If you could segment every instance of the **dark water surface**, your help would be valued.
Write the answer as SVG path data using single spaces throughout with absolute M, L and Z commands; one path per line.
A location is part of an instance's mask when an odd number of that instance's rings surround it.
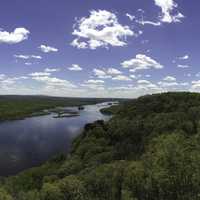
M 28 168 L 39 165 L 52 157 L 57 154 L 62 152 L 66 153 L 69 149 L 71 142 L 73 138 L 80 134 L 85 124 L 93 122 L 100 119 L 107 120 L 111 117 L 101 114 L 99 110 L 104 107 L 106 107 L 105 104 L 98 104 L 96 105 L 91 105 L 85 106 L 84 110 L 80 111 L 80 116 L 73 117 L 69 118 L 53 118 L 53 114 L 45 116 L 41 116 L 29 118 L 23 120 L 9 121 L 0 123 L 0 176 L 5 176 L 14 174 Z M 72 108 L 76 110 L 78 108 Z

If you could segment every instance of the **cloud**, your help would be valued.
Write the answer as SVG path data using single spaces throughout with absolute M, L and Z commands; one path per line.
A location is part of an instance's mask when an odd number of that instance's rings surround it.
M 0 79 L 1 81 L 4 80 L 5 81 L 10 80 L 8 82 L 12 80 L 13 81 L 15 81 L 23 79 L 28 79 L 28 77 L 26 76 L 12 77 L 8 77 L 8 76 L 4 74 L 0 74 Z
M 29 59 L 31 57 L 27 55 L 14 55 L 15 58 L 25 59 Z
M 160 86 L 165 88 L 166 87 L 171 87 L 180 85 L 176 82 L 163 82 L 161 81 L 157 83 L 160 85 Z
M 147 80 L 139 80 L 137 81 L 138 85 L 138 88 L 146 90 L 150 90 L 148 89 L 152 90 L 159 91 L 161 90 L 161 88 L 157 86 L 158 85 L 152 83 L 151 81 Z
M 113 76 L 112 80 L 125 81 L 131 81 L 131 78 L 128 77 L 124 75 L 118 75 L 114 77 Z
M 145 25 L 150 25 L 157 26 L 161 26 L 161 22 L 156 22 L 145 20 L 147 21 L 141 20 L 137 20 L 136 22 L 144 26 Z
M 103 80 L 99 80 L 89 79 L 91 80 L 88 80 L 84 83 L 91 84 L 104 84 L 104 81 Z
M 47 68 L 43 71 L 51 73 L 52 72 L 57 72 L 61 70 L 58 68 Z
M 105 93 L 105 90 L 104 85 L 100 84 L 99 84 L 86 83 L 82 84 L 79 86 L 89 89 L 87 92 L 89 93 L 87 94 L 91 94 L 92 91 L 90 90 L 97 91 L 104 91 Z M 99 96 L 104 95 L 102 93 L 100 94 L 98 94 L 98 96 L 101 95 Z M 97 94 L 94 94 L 93 97 L 96 96 L 97 96 Z
M 45 76 L 49 76 L 52 74 L 48 72 L 35 72 L 28 75 L 31 75 L 29 76 L 36 77 Z
M 98 91 L 103 91 L 105 90 L 104 85 L 105 82 L 103 80 L 95 79 L 90 79 L 84 82 L 84 83 L 79 86 L 81 86 L 85 88 L 89 89 L 88 93 L 92 92 L 90 90 L 91 90 Z
M 111 78 L 113 76 L 108 75 L 104 70 L 96 69 L 97 68 L 93 69 L 94 75 L 101 79 Z
M 167 76 L 162 80 L 169 82 L 177 81 L 176 80 L 176 78 L 172 76 Z
M 0 74 L 0 80 L 2 80 L 7 76 L 5 74 Z
M 71 46 L 76 47 L 79 49 L 84 49 L 88 48 L 87 45 L 87 43 L 85 42 L 80 42 L 79 39 L 75 39 L 71 42 Z
M 85 95 L 85 91 L 82 88 L 80 89 L 75 85 L 69 81 L 55 77 L 45 76 L 36 76 L 30 77 L 32 76 L 26 77 L 27 76 L 14 77 L 10 77 L 4 74 L 4 78 L 0 81 L 0 94 L 11 94 L 22 95 L 26 94 L 33 95 L 40 95 L 63 96 L 69 96 L 69 95 L 78 97 L 83 96 Z M 25 79 L 28 79 L 28 82 L 32 82 L 32 85 L 26 84 Z
M 184 18 L 184 15 L 176 10 L 178 6 L 178 4 L 173 1 L 175 0 L 154 0 L 156 6 L 160 7 L 161 9 L 162 15 L 160 17 L 161 22 L 170 23 L 177 22 L 181 22 L 181 19 Z
M 94 75 L 101 79 L 110 79 L 108 78 L 115 80 L 119 79 L 120 77 L 119 75 L 123 74 L 122 73 L 121 71 L 115 68 L 110 67 L 112 68 L 108 68 L 96 69 L 97 68 L 93 69 L 93 71 Z M 115 78 L 117 79 L 114 79 Z
M 128 76 L 133 79 L 138 79 L 142 77 L 142 75 L 140 74 L 135 75 L 137 74 L 132 74 Z
M 139 10 L 137 11 L 141 13 L 141 15 L 140 19 L 136 19 L 135 22 L 139 24 L 144 26 L 145 25 L 160 26 L 163 24 L 159 21 L 156 22 L 148 20 L 144 20 L 144 15 L 145 11 L 141 9 L 137 9 Z
M 180 83 L 176 81 L 176 78 L 171 76 L 168 76 L 164 78 L 163 81 L 158 82 L 158 86 L 159 85 L 164 89 L 168 88 L 172 89 L 177 90 L 189 85 L 189 83 L 185 82 Z
M 143 40 L 142 39 L 141 44 L 145 44 L 149 43 L 149 40 Z
M 151 84 L 151 82 L 147 80 L 138 80 L 137 83 L 139 84 L 146 85 Z
M 74 26 L 74 30 L 72 34 L 73 35 L 77 37 L 72 41 L 71 45 L 80 49 L 84 49 L 87 48 L 91 49 L 95 49 L 99 47 L 104 47 L 108 48 L 110 46 L 123 46 L 127 45 L 126 41 L 126 37 L 131 36 L 137 36 L 137 34 L 132 31 L 129 26 L 124 26 L 119 23 L 116 15 L 115 14 L 105 10 L 100 10 L 96 11 L 94 10 L 90 12 L 90 16 L 88 17 L 84 17 L 77 21 L 77 22 Z
M 126 13 L 126 15 L 132 22 L 136 17 L 128 13 Z
M 25 76 L 13 77 L 8 77 L 8 76 L 4 74 L 0 74 L 0 87 L 1 91 L 15 90 L 15 87 L 18 82 L 18 81 L 27 79 L 29 78 Z
M 142 54 L 137 54 L 135 58 L 122 62 L 121 64 L 123 68 L 130 68 L 130 71 L 133 72 L 140 70 L 155 69 L 162 69 L 163 67 L 163 65 L 162 65 L 158 62 L 150 57 L 147 56 Z
M 45 84 L 46 89 L 63 88 L 76 88 L 76 86 L 70 82 L 66 80 L 55 77 L 51 77 L 51 73 L 46 71 L 53 71 L 46 68 L 47 69 L 43 72 L 36 72 L 29 74 L 32 78 L 32 80 L 34 80 L 42 83 Z
M 33 64 L 31 62 L 27 62 L 26 61 L 25 65 L 29 66 Z
M 54 52 L 58 52 L 58 49 L 56 48 L 44 45 L 40 45 L 39 49 L 43 52 L 46 53 Z
M 159 85 L 154 84 L 151 82 L 147 80 L 138 80 L 137 83 L 138 84 L 136 88 L 137 90 L 141 91 L 141 90 L 145 92 L 146 93 L 151 93 L 160 92 L 164 90 L 158 86 Z
M 119 96 L 135 98 L 139 96 L 141 96 L 146 94 L 150 94 L 164 92 L 164 90 L 160 87 L 155 84 L 148 82 L 148 83 L 144 80 L 142 81 L 141 79 L 141 83 L 139 83 L 136 85 L 130 84 L 121 86 L 111 87 L 107 89 L 109 95 L 110 94 L 111 94 L 116 97 L 121 97 Z
M 191 77 L 193 75 L 190 73 L 186 73 L 188 74 L 184 74 L 184 76 Z
M 189 59 L 189 55 L 185 54 L 187 55 L 185 55 L 181 57 L 179 57 L 179 60 L 185 60 Z
M 0 43 L 15 44 L 16 44 L 28 39 L 28 35 L 30 34 L 29 30 L 28 30 L 25 28 L 17 28 L 12 32 L 10 33 L 6 31 L 0 29 Z
M 191 89 L 195 91 L 199 91 L 200 89 L 200 80 L 196 81 L 192 81 L 192 84 Z
M 171 76 L 167 76 L 163 78 L 163 81 L 159 81 L 158 84 L 159 85 L 164 88 L 170 88 L 168 87 L 172 88 L 171 87 L 175 89 L 179 87 L 180 86 L 186 86 L 186 84 L 184 83 L 178 83 L 175 77 Z
M 131 77 L 129 78 L 136 79 L 137 77 L 137 76 L 133 74 L 129 76 Z
M 136 18 L 136 17 L 132 19 L 133 22 L 133 20 L 137 23 L 144 26 L 145 25 L 160 26 L 164 23 L 174 23 L 181 22 L 181 20 L 185 17 L 182 13 L 178 12 L 177 7 L 178 9 L 178 4 L 173 0 L 154 0 L 155 5 L 157 6 L 161 9 L 161 13 L 157 18 L 157 20 L 146 20 L 144 15 L 145 13 L 146 12 L 142 9 L 139 9 L 136 11 L 140 12 L 140 16 Z
M 41 56 L 31 55 L 31 58 L 39 59 L 43 59 L 42 58 Z
M 73 64 L 72 67 L 67 68 L 72 71 L 82 71 L 83 69 L 77 64 Z
M 133 85 L 127 85 L 125 86 L 121 86 L 109 87 L 108 90 L 111 91 L 121 91 L 128 92 L 126 91 L 130 92 L 132 90 L 133 92 L 134 88 Z
M 189 86 L 189 83 L 188 82 L 184 82 L 179 84 L 182 86 Z
M 107 70 L 107 74 L 112 75 L 118 75 L 123 73 L 117 69 L 113 68 L 108 68 Z
M 145 77 L 150 78 L 152 76 L 150 74 L 146 74 Z
M 199 72 L 195 74 L 196 77 L 200 77 L 200 72 Z
M 15 58 L 27 60 L 32 58 L 35 59 L 42 59 L 42 57 L 41 56 L 33 55 L 14 55 Z
M 69 82 L 69 81 L 61 79 L 55 77 L 43 76 L 33 76 L 32 79 L 46 84 L 47 85 L 53 87 L 65 87 L 76 88 L 76 86 Z
M 180 65 L 180 64 L 176 66 L 179 68 L 184 68 L 182 69 L 186 68 L 189 68 L 191 66 L 187 65 Z
M 73 89 L 77 88 L 77 86 L 73 84 L 69 81 L 55 77 L 51 77 L 51 73 L 54 72 L 61 70 L 57 68 L 47 68 L 42 72 L 34 72 L 28 75 L 31 76 L 32 80 L 34 80 L 44 84 L 44 87 L 45 91 L 54 91 L 54 89 L 60 89 L 58 90 L 69 89 Z

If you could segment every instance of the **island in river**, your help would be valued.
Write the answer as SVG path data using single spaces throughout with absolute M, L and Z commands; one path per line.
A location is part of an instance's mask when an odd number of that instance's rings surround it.
M 7 95 L 1 95 L 0 98 L 0 121 L 8 120 L 23 119 L 27 117 L 39 116 L 46 115 L 50 114 L 52 110 L 59 107 L 70 107 L 77 106 L 81 108 L 85 105 L 93 105 L 99 103 L 113 101 L 117 99 L 101 98 L 78 98 L 60 97 L 38 96 L 29 96 Z
M 102 109 L 109 106 L 107 102 L 103 103 L 88 105 L 84 105 L 84 109 L 80 110 L 78 106 L 62 107 L 57 107 L 43 110 L 29 117 L 19 120 L 9 120 L 0 122 L 0 161 L 1 159 L 0 168 L 0 176 L 6 176 L 15 174 L 21 171 L 41 164 L 50 159 L 58 154 L 68 152 L 70 148 L 72 140 L 81 133 L 86 124 L 91 123 L 97 120 L 103 120 L 107 121 L 111 117 L 103 114 L 99 111 Z
M 54 119 L 51 115 L 15 121 L 3 122 L 6 132 L 7 138 L 0 138 L 0 154 L 4 153 L 4 160 L 0 157 L 1 165 L 4 165 L 5 159 L 11 157 L 15 164 L 19 158 L 23 159 L 23 152 L 19 150 L 22 146 L 26 150 L 27 154 L 31 160 L 37 159 L 37 154 L 33 153 L 41 150 L 44 154 L 50 150 L 54 143 L 59 148 L 61 144 L 66 144 L 67 138 L 75 137 L 67 154 L 55 157 L 39 167 L 30 169 L 11 177 L 0 179 L 0 200 L 108 200 L 199 200 L 200 180 L 200 94 L 194 93 L 178 92 L 180 93 L 169 93 L 149 95 L 110 108 L 106 113 L 114 113 L 112 119 L 107 121 L 99 120 L 93 123 L 86 123 L 98 119 L 102 119 L 102 114 L 98 111 L 103 107 L 100 105 L 92 105 L 85 108 L 78 117 Z M 16 123 L 13 129 L 18 132 L 9 133 L 7 123 Z M 88 124 L 78 133 L 76 129 L 78 118 L 78 124 Z M 35 133 L 27 131 L 27 125 L 34 123 Z M 14 138 L 13 143 L 18 145 L 9 145 L 9 141 L 19 134 L 19 137 Z M 17 154 L 6 154 L 7 150 L 15 152 Z M 44 131 L 46 126 L 47 132 L 40 133 L 42 126 Z M 19 131 L 20 126 L 25 127 L 25 130 Z M 7 163 L 5 169 L 11 166 Z M 71 130 L 72 135 L 66 130 Z M 107 114 L 103 117 L 110 117 Z M 60 133 L 61 129 L 65 132 Z

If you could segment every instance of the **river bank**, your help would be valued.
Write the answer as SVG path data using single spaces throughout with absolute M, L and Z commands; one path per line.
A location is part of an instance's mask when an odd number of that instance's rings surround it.
M 72 98 L 60 97 L 38 96 L 25 96 L 5 95 L 1 96 L 0 94 L 0 122 L 10 120 L 22 120 L 26 118 L 37 116 L 41 116 L 50 114 L 47 110 L 54 109 L 55 109 L 59 107 L 72 107 L 76 106 L 79 107 L 87 105 L 94 105 L 94 104 L 106 102 L 111 101 L 111 99 L 95 98 Z
M 78 107 L 73 107 L 59 108 L 60 112 L 63 108 L 66 111 L 74 111 L 79 112 L 79 116 L 73 116 L 61 118 L 54 118 L 57 114 L 55 109 L 53 114 L 52 109 L 50 114 L 31 117 L 20 120 L 5 121 L 0 123 L 0 157 L 1 161 L 0 170 L 0 176 L 4 176 L 11 175 L 15 174 L 21 171 L 41 164 L 58 154 L 68 152 L 70 148 L 72 140 L 81 133 L 86 124 L 91 123 L 97 120 L 103 120 L 107 121 L 112 116 L 103 115 L 100 111 L 100 109 L 109 106 L 105 102 L 104 104 L 88 105 L 84 106 L 84 110 L 78 110 Z

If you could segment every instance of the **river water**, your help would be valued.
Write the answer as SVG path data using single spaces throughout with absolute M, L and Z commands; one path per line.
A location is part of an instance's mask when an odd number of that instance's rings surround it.
M 108 120 L 110 117 L 100 113 L 100 109 L 106 107 L 108 103 L 102 104 L 91 105 L 85 106 L 85 109 L 80 111 L 80 116 L 73 117 L 67 118 L 53 118 L 54 114 L 44 116 L 40 116 L 29 118 L 22 120 L 8 121 L 0 123 L 0 176 L 6 176 L 15 174 L 25 169 L 32 167 L 37 166 L 59 153 L 65 153 L 69 151 L 70 145 L 72 141 L 77 135 L 81 133 L 85 124 L 93 122 L 97 120 Z M 72 108 L 76 110 L 78 108 Z

